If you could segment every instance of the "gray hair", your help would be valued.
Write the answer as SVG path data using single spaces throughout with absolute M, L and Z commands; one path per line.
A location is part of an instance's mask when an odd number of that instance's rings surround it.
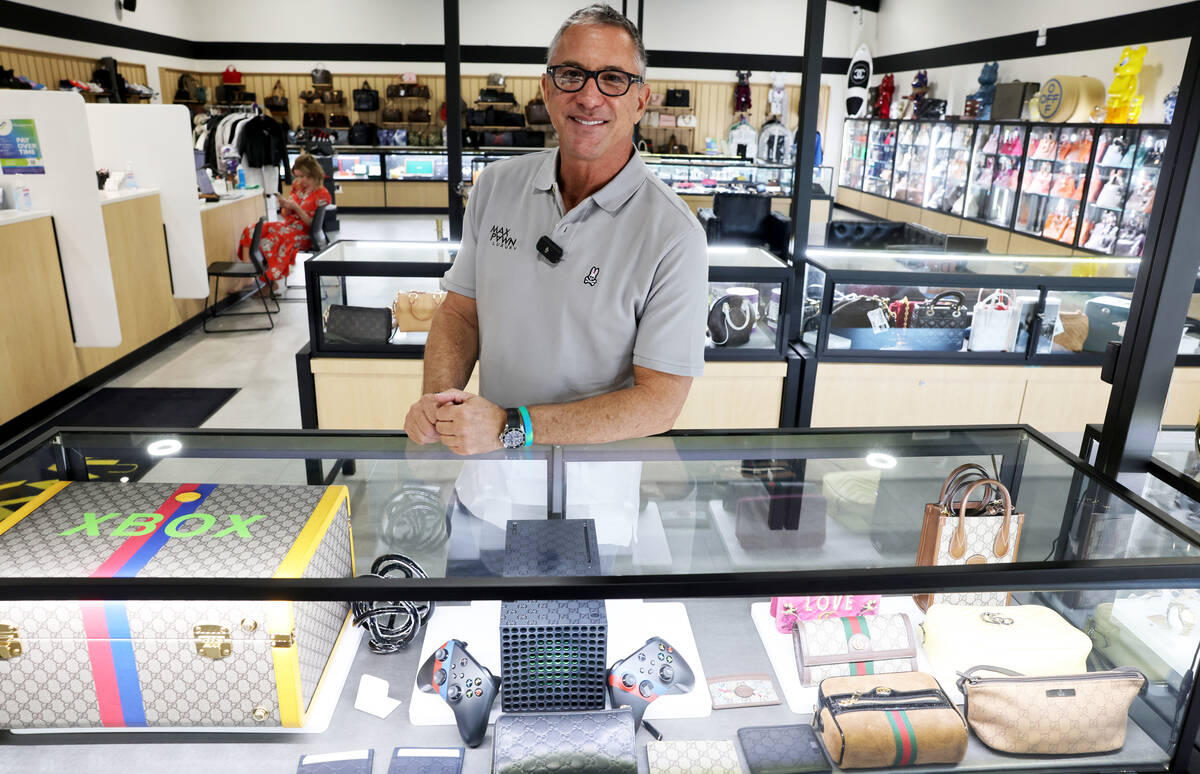
M 571 14 L 563 23 L 550 42 L 547 54 L 547 65 L 553 60 L 564 33 L 571 27 L 578 25 L 600 25 L 616 27 L 625 31 L 631 38 L 635 46 L 635 61 L 638 75 L 645 78 L 646 72 L 646 53 L 640 33 L 636 25 L 624 15 L 606 3 L 594 3 Z

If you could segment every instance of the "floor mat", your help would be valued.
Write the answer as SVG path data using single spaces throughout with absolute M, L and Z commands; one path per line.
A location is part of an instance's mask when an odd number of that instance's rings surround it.
M 238 388 L 103 388 L 53 418 L 52 423 L 59 426 L 166 428 L 188 428 L 200 426 L 238 392 Z

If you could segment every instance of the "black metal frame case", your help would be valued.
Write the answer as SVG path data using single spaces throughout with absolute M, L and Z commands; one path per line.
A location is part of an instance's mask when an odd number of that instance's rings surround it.
M 1148 501 L 1100 473 L 1030 427 L 1012 426 L 739 432 L 679 432 L 609 445 L 548 447 L 487 455 L 482 460 L 519 459 L 546 465 L 546 516 L 573 518 L 570 489 L 586 481 L 572 478 L 571 464 L 638 463 L 646 502 L 672 518 L 702 526 L 724 489 L 755 478 L 763 466 L 788 471 L 801 481 L 836 462 L 875 465 L 881 469 L 874 519 L 881 530 L 875 553 L 764 549 L 759 566 L 741 570 L 706 547 L 708 562 L 694 564 L 691 550 L 667 571 L 613 562 L 602 576 L 517 578 L 433 573 L 429 579 L 301 579 L 0 577 L 0 599 L 357 600 L 425 599 L 442 602 L 518 599 L 589 599 L 714 600 L 790 595 L 888 592 L 889 596 L 936 591 L 1008 590 L 1021 602 L 1051 606 L 1078 628 L 1087 629 L 1090 610 L 1103 601 L 1200 588 L 1200 533 L 1177 522 Z M 422 465 L 455 465 L 460 459 L 441 447 L 417 447 L 398 433 L 311 431 L 54 429 L 41 435 L 0 462 L 0 474 L 38 451 L 52 452 L 60 478 L 85 482 L 99 460 L 126 458 L 156 441 L 177 440 L 176 463 L 192 458 L 242 460 L 340 458 Z M 891 536 L 913 537 L 921 522 L 919 502 L 935 497 L 939 476 L 967 459 L 993 467 L 1027 518 L 1016 564 L 913 568 L 915 544 L 886 547 Z M 1187 771 L 1200 715 L 1192 668 L 1156 678 L 1130 711 L 1142 744 L 1151 744 L 1153 761 L 1120 756 L 1082 759 L 1030 757 L 972 758 L 958 770 L 1005 770 Z M 362 505 L 351 510 L 356 536 L 365 535 L 384 509 L 368 494 L 374 474 L 364 473 L 367 481 L 355 483 Z M 725 617 L 746 615 L 742 600 L 722 602 Z M 1111 668 L 1106 652 L 1097 646 L 1090 669 Z M 719 720 L 731 735 L 742 719 L 718 712 Z M 665 466 L 685 469 L 664 480 L 648 472 Z M 75 737 L 42 737 L 41 744 L 72 743 Z M 122 754 L 137 759 L 139 747 L 125 742 Z M 1200 638 L 1197 631 L 1186 635 L 1194 654 Z M 784 707 L 759 710 L 779 720 Z M 771 525 L 782 539 L 790 524 Z M 417 664 L 418 655 L 394 663 Z

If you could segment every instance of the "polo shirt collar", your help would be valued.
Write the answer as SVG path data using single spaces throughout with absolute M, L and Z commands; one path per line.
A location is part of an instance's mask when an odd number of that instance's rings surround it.
M 628 162 L 617 175 L 591 197 L 601 208 L 611 213 L 617 210 L 637 192 L 649 174 L 649 170 L 636 148 Z M 556 183 L 558 148 L 548 155 L 533 179 L 533 186 L 536 190 L 551 191 Z

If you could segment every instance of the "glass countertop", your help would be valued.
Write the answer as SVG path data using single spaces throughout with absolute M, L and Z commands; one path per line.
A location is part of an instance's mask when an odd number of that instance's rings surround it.
M 828 271 L 863 271 L 884 272 L 891 271 L 1034 277 L 1086 277 L 1133 278 L 1141 259 L 1137 258 L 1096 258 L 1061 256 L 1009 255 L 996 255 L 976 253 L 950 253 L 931 250 L 927 251 L 858 250 L 809 247 L 805 249 L 806 259 Z
M 610 444 L 544 447 L 463 459 L 439 445 L 420 446 L 401 434 L 322 431 L 60 431 L 64 445 L 88 460 L 89 486 L 102 483 L 114 489 L 99 497 L 118 497 L 125 485 L 198 483 L 265 488 L 327 482 L 348 487 L 354 548 L 358 567 L 370 567 L 376 556 L 400 552 L 418 561 L 432 579 L 500 577 L 503 573 L 506 526 L 512 520 L 593 519 L 601 574 L 612 576 L 687 576 L 690 582 L 715 584 L 732 572 L 815 572 L 814 583 L 862 570 L 891 573 L 899 584 L 914 568 L 925 504 L 936 501 L 946 475 L 964 463 L 978 463 L 1007 482 L 1024 521 L 1016 560 L 1040 567 L 1047 562 L 1168 560 L 1200 563 L 1200 548 L 1193 533 L 1115 483 L 1105 482 L 1042 435 L 1019 426 L 989 428 L 763 432 L 759 433 L 685 432 Z M 26 452 L 0 462 L 0 482 L 53 480 L 55 460 L 49 434 Z M 1120 547 L 1061 538 L 1067 532 L 1084 535 L 1093 521 L 1127 538 Z M 0 577 L 55 577 L 54 563 L 17 571 L 0 567 Z M 948 585 L 956 567 L 927 568 Z M 298 529 L 308 514 L 294 513 Z M 333 461 L 354 460 L 353 469 Z
M 455 242 L 380 241 L 345 240 L 334 243 L 311 259 L 320 262 L 349 262 L 354 261 L 379 262 L 452 263 L 461 244 Z M 743 246 L 709 246 L 709 267 L 756 268 L 787 269 L 787 264 L 762 248 Z
M 335 243 L 316 255 L 310 260 L 322 262 L 348 262 L 352 261 L 381 262 L 452 263 L 461 244 L 454 242 L 389 241 L 374 241 L 344 240 Z

